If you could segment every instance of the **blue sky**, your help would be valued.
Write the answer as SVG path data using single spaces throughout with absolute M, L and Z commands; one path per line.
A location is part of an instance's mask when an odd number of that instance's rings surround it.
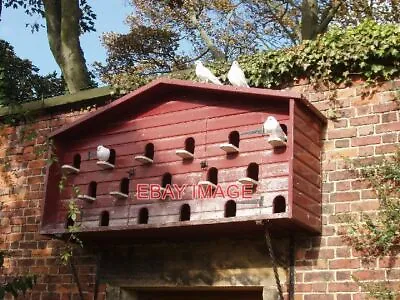
M 40 74 L 46 74 L 55 70 L 60 73 L 59 69 L 50 51 L 45 28 L 35 33 L 31 33 L 30 28 L 26 28 L 24 24 L 31 23 L 36 20 L 40 20 L 39 16 L 30 17 L 25 15 L 22 9 L 16 10 L 3 8 L 2 16 L 0 24 L 0 38 L 9 42 L 14 48 L 16 53 L 19 57 L 31 60 L 33 64 L 40 68 Z M 97 31 L 92 33 L 86 34 L 81 37 L 81 44 L 89 67 L 95 61 L 104 61 L 106 54 L 105 50 L 101 44 L 100 36 L 104 32 L 114 31 L 120 33 L 128 31 L 128 26 L 124 23 L 126 16 L 132 13 L 132 9 L 127 0 L 96 0 L 90 2 L 94 11 L 97 15 L 96 26 Z

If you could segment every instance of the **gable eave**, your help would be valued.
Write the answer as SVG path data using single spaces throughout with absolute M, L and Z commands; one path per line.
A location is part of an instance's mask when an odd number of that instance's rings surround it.
M 100 120 L 108 114 L 116 113 L 120 110 L 130 109 L 134 108 L 135 104 L 146 98 L 147 104 L 157 98 L 147 98 L 151 95 L 155 96 L 162 95 L 194 91 L 216 94 L 227 94 L 247 96 L 256 96 L 262 99 L 273 99 L 277 101 L 287 101 L 291 99 L 298 101 L 304 104 L 325 124 L 326 119 L 319 110 L 318 110 L 304 98 L 301 94 L 292 92 L 258 88 L 246 88 L 223 85 L 208 84 L 182 80 L 161 78 L 154 81 L 114 101 L 95 111 L 90 113 L 79 119 L 55 131 L 48 136 L 54 138 L 72 131 L 77 128 Z M 166 102 L 168 97 L 164 97 Z

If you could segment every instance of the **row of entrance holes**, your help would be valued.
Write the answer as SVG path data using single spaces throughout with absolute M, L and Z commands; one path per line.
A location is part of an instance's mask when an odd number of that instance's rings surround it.
M 248 177 L 258 182 L 258 173 L 259 171 L 258 164 L 254 163 L 250 163 L 247 169 L 247 177 Z M 228 139 L 229 143 L 239 148 L 240 136 L 238 131 L 233 131 L 229 133 Z M 210 168 L 207 175 L 207 180 L 211 182 L 216 185 L 218 184 L 218 170 L 215 168 Z M 185 150 L 193 154 L 194 154 L 195 144 L 194 138 L 190 137 L 185 140 Z M 129 185 L 129 180 L 126 178 L 122 178 L 120 185 L 120 192 L 128 195 Z M 145 146 L 145 156 L 151 159 L 155 158 L 154 157 L 154 144 L 150 143 Z M 88 195 L 95 198 L 96 196 L 96 191 L 97 183 L 93 181 L 89 183 L 88 191 Z M 164 187 L 168 184 L 171 184 L 172 179 L 172 175 L 168 173 L 163 175 L 162 183 L 162 187 Z M 75 154 L 73 161 L 73 166 L 80 170 L 81 158 L 80 154 Z M 110 149 L 110 157 L 108 162 L 114 165 L 115 164 L 116 154 L 114 149 Z M 286 131 L 287 130 L 285 125 L 281 125 Z M 254 192 L 256 187 L 255 186 L 253 190 Z
M 228 136 L 228 142 L 233 145 L 239 148 L 240 139 L 240 135 L 238 131 L 231 131 Z M 195 141 L 193 137 L 190 137 L 185 140 L 184 147 L 185 150 L 194 155 L 195 147 Z M 148 143 L 145 147 L 144 157 L 145 156 L 150 159 L 154 159 L 154 143 Z M 75 154 L 73 161 L 73 167 L 80 169 L 81 162 L 81 158 L 80 154 Z M 108 162 L 113 165 L 115 165 L 116 153 L 114 149 L 110 149 L 110 156 Z M 287 128 L 285 124 L 280 124 L 283 130 L 287 135 Z
M 258 182 L 259 176 L 259 165 L 256 163 L 250 163 L 247 168 L 246 172 L 248 177 Z M 218 169 L 212 166 L 207 172 L 207 180 L 216 185 L 218 184 Z M 125 177 L 120 182 L 120 192 L 124 194 L 129 194 L 129 179 Z M 97 182 L 91 181 L 88 187 L 88 196 L 96 198 L 97 194 Z M 169 173 L 165 173 L 162 177 L 161 187 L 165 188 L 168 185 L 172 185 L 172 175 Z M 256 186 L 253 187 L 253 192 L 255 192 Z
M 257 163 L 250 163 L 247 169 L 247 176 L 253 180 L 258 181 L 259 167 Z M 216 185 L 218 184 L 218 169 L 211 167 L 207 173 L 207 180 Z M 240 136 L 238 131 L 231 131 L 228 137 L 228 142 L 233 145 L 239 148 Z M 195 142 L 194 138 L 190 137 L 185 140 L 185 150 L 193 154 L 195 149 Z M 123 178 L 120 183 L 120 193 L 129 194 L 129 178 Z M 278 200 L 277 209 L 274 208 L 274 212 L 285 212 L 286 205 L 284 197 L 278 196 Z M 93 181 L 89 183 L 88 191 L 88 195 L 96 199 L 97 189 L 97 183 Z M 145 148 L 145 156 L 151 159 L 154 159 L 154 144 L 148 143 Z M 146 210 L 139 214 L 139 224 L 147 224 L 148 218 L 148 209 L 142 208 Z M 162 178 L 162 187 L 166 187 L 167 185 L 172 183 L 172 175 L 169 173 L 165 173 Z M 105 210 L 101 216 L 100 226 L 108 226 L 109 220 L 109 213 Z M 81 160 L 80 154 L 75 154 L 73 161 L 73 166 L 78 169 L 80 168 Z M 108 163 L 115 164 L 116 153 L 114 149 L 110 149 L 110 157 Z M 184 215 L 189 215 L 190 220 L 190 205 L 186 204 L 187 206 L 186 210 L 181 210 L 181 221 L 186 221 L 185 217 L 182 220 L 182 211 L 189 211 L 189 212 Z M 287 133 L 287 126 L 282 124 L 281 126 L 285 133 Z M 230 214 L 225 211 L 225 217 L 230 216 Z M 236 213 L 236 202 L 234 212 Z M 256 187 L 255 185 L 253 190 L 254 192 Z
M 273 213 L 282 213 L 286 211 L 286 205 L 285 198 L 280 195 L 275 197 L 273 201 Z M 236 203 L 234 200 L 230 200 L 225 203 L 224 217 L 227 218 L 236 216 Z M 189 204 L 183 204 L 180 209 L 180 214 L 179 221 L 190 221 L 191 213 L 191 209 Z M 139 210 L 138 217 L 138 224 L 148 224 L 149 218 L 149 212 L 148 208 L 144 207 Z M 103 211 L 100 216 L 99 226 L 109 226 L 110 216 L 109 211 Z M 69 217 L 67 221 L 66 227 L 74 225 L 74 221 Z

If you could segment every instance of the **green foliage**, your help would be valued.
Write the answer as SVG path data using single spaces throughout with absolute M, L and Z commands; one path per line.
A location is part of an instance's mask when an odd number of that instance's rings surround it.
M 44 143 L 34 148 L 34 153 L 37 158 L 46 156 L 46 162 L 48 166 L 51 166 L 53 163 L 58 162 L 58 158 L 56 153 L 56 149 L 54 143 L 52 139 L 46 138 Z M 66 179 L 67 178 L 63 175 L 59 183 L 59 187 L 61 191 L 64 187 L 64 184 Z
M 65 187 L 65 185 L 67 178 L 65 174 L 64 173 L 61 177 L 60 182 L 59 180 L 58 186 L 61 193 L 62 189 L 63 191 Z
M 4 67 L 3 69 L 2 64 L 0 64 L 0 103 L 4 102 L 5 100 L 5 90 L 4 73 Z
M 81 213 L 81 211 L 75 200 L 71 199 L 67 205 L 67 218 L 72 221 L 67 228 L 68 234 L 69 232 L 67 243 L 65 247 L 60 254 L 60 258 L 63 265 L 67 265 L 70 261 L 73 256 L 74 252 L 74 245 L 78 245 L 83 249 L 83 241 L 79 238 L 77 234 L 80 230 L 81 226 L 78 222 L 78 219 Z M 79 189 L 73 186 L 74 194 L 79 194 Z
M 362 288 L 362 289 L 366 291 L 373 297 L 380 300 L 396 300 L 396 298 L 399 294 L 398 292 L 394 291 L 389 287 L 389 283 L 385 282 L 376 282 L 372 283 L 370 282 L 366 283 L 360 282 L 357 278 L 353 276 L 353 280 L 359 284 Z
M 32 289 L 33 286 L 36 282 L 36 276 L 34 275 L 28 275 L 24 276 L 19 276 L 11 278 L 6 278 L 5 282 L 1 283 L 0 286 L 0 300 L 4 299 L 5 295 L 9 293 L 10 294 L 15 297 L 17 297 L 20 293 L 25 294 L 28 289 Z M 0 268 L 2 268 L 4 263 L 4 257 L 8 254 L 5 252 L 0 251 Z
M 360 178 L 367 181 L 371 187 L 376 193 L 380 203 L 380 207 L 376 215 L 369 215 L 363 214 L 360 221 L 354 220 L 349 220 L 350 227 L 343 238 L 346 243 L 361 253 L 363 258 L 367 259 L 389 255 L 389 256 L 396 255 L 400 248 L 400 149 L 393 156 L 376 158 L 373 164 L 364 165 L 357 161 L 352 161 L 352 170 L 358 174 Z M 389 300 L 396 299 L 398 293 L 393 291 L 386 283 L 361 283 L 355 278 L 362 288 L 370 293 L 370 295 L 378 299 Z
M 357 166 L 357 163 L 353 164 L 359 176 L 368 182 L 376 193 L 380 203 L 380 208 L 377 216 L 373 217 L 363 214 L 361 222 L 352 223 L 345 240 L 365 257 L 375 257 L 394 254 L 399 249 L 400 243 L 400 150 L 392 157 L 379 159 L 374 164 L 365 166 Z
M 72 199 L 68 202 L 67 207 L 67 218 L 69 222 L 67 229 L 68 233 L 68 238 L 66 244 L 64 248 L 60 254 L 60 258 L 63 265 L 67 265 L 71 260 L 73 256 L 74 252 L 74 246 L 78 245 L 83 249 L 83 241 L 79 238 L 77 234 L 81 230 L 81 225 L 78 221 L 80 214 L 81 216 L 81 211 L 75 200 L 77 196 L 78 196 L 80 192 L 79 187 L 73 186 L 73 195 Z M 65 175 L 63 175 L 59 183 L 60 192 L 65 188 L 65 182 L 67 179 Z
M 21 9 L 28 15 L 31 16 L 38 15 L 43 18 L 45 17 L 45 10 L 43 0 L 28 0 L 30 1 L 22 0 L 4 0 L 3 3 L 6 8 Z M 80 0 L 79 3 L 81 11 L 80 20 L 80 27 L 82 32 L 88 32 L 95 31 L 94 24 L 94 20 L 96 19 L 96 15 L 93 11 L 87 0 Z M 31 24 L 26 24 L 30 26 L 32 31 L 38 31 L 41 27 L 45 27 L 40 23 L 36 21 Z
M 310 78 L 312 82 L 331 82 L 338 83 L 350 81 L 352 75 L 358 75 L 369 81 L 377 79 L 387 80 L 400 74 L 400 26 L 391 24 L 381 25 L 371 21 L 365 21 L 356 27 L 344 29 L 335 28 L 313 41 L 306 41 L 295 47 L 274 51 L 269 51 L 250 56 L 241 57 L 239 61 L 249 80 L 251 86 L 271 88 L 278 88 L 289 84 L 302 77 Z M 222 74 L 227 73 L 225 68 Z
M 75 201 L 71 200 L 70 200 L 68 204 L 68 218 L 69 218 L 74 222 L 76 222 L 78 217 L 80 213 L 80 210 Z M 68 226 L 72 228 L 74 226 Z M 75 230 L 74 230 L 72 231 L 77 231 Z
M 312 83 L 342 83 L 350 82 L 353 76 L 359 76 L 367 81 L 386 80 L 400 75 L 400 26 L 396 24 L 379 24 L 373 21 L 368 20 L 355 27 L 350 27 L 346 29 L 334 28 L 314 41 L 305 41 L 298 46 L 272 51 L 265 51 L 253 55 L 241 56 L 238 60 L 248 79 L 250 86 L 262 88 L 282 88 L 301 78 L 309 78 Z M 138 81 L 128 77 L 119 80 L 118 88 L 127 91 L 132 90 L 154 79 L 154 77 L 146 77 Z M 227 83 L 226 76 L 231 63 L 215 62 L 207 65 L 214 73 Z M 171 78 L 195 80 L 196 77 L 193 70 L 189 72 L 179 72 L 168 74 Z
M 15 297 L 17 297 L 20 293 L 25 294 L 28 289 L 32 289 L 33 286 L 36 282 L 36 277 L 34 276 L 19 276 L 21 277 L 16 277 L 11 280 L 0 287 L 0 299 L 3 299 L 7 292 L 8 293 L 9 293 Z
M 120 34 L 110 33 L 103 36 L 104 42 L 107 49 L 107 62 L 105 66 L 98 62 L 95 63 L 96 69 L 100 76 L 106 80 L 111 76 L 114 76 L 120 73 L 131 73 L 135 72 L 139 74 L 145 75 L 169 72 L 174 69 L 181 69 L 186 67 L 181 58 L 175 54 L 179 46 L 179 37 L 176 33 L 166 30 L 156 29 L 146 26 L 132 26 L 130 32 L 126 34 Z
M 7 42 L 3 40 L 0 40 L 0 105 L 16 105 L 28 100 L 36 100 L 59 95 L 65 93 L 65 84 L 62 78 L 59 78 L 55 72 L 44 76 L 38 74 L 39 69 L 36 67 L 28 60 L 17 57 L 12 46 Z

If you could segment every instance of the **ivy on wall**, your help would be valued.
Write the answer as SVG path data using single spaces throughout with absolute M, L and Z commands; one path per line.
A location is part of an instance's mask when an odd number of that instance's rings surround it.
M 5 278 L 5 279 L 0 285 L 0 300 L 5 298 L 6 294 L 10 294 L 15 297 L 17 297 L 22 294 L 24 295 L 27 290 L 32 288 L 36 282 L 36 276 L 32 275 L 26 275 L 24 276 L 18 276 L 9 278 Z M 0 268 L 3 268 L 4 258 L 7 254 L 6 252 L 0 251 Z
M 359 252 L 364 259 L 368 260 L 374 258 L 386 256 L 394 257 L 400 253 L 400 149 L 394 155 L 386 157 L 376 157 L 372 163 L 366 165 L 360 163 L 357 159 L 348 162 L 352 171 L 356 173 L 358 177 L 367 182 L 376 194 L 379 201 L 379 210 L 374 214 L 361 214 L 360 220 L 348 218 L 349 228 L 343 236 L 345 242 Z M 353 278 L 358 284 L 373 297 L 377 299 L 388 300 L 395 300 L 399 296 L 398 289 L 393 288 L 388 282 L 372 282 L 362 283 L 354 276 Z
M 239 63 L 249 81 L 250 86 L 262 88 L 282 88 L 301 78 L 309 78 L 312 83 L 330 82 L 337 83 L 350 82 L 354 76 L 358 76 L 367 81 L 388 80 L 400 75 L 400 24 L 379 24 L 371 20 L 367 20 L 356 27 L 349 27 L 345 29 L 334 28 L 314 41 L 305 41 L 298 46 L 272 51 L 261 52 L 254 55 L 242 56 L 238 58 Z M 119 82 L 115 88 L 122 93 L 135 89 L 151 81 L 155 77 L 147 77 L 130 75 Z M 230 67 L 230 63 L 219 61 L 206 65 L 228 85 L 226 75 Z M 169 74 L 165 77 L 180 79 L 197 80 L 193 69 Z
M 381 158 L 375 158 L 373 164 L 358 166 L 357 161 L 352 162 L 352 167 L 359 177 L 367 182 L 375 192 L 379 201 L 379 211 L 376 216 L 362 215 L 361 222 L 355 222 L 350 224 L 350 229 L 345 237 L 345 241 L 356 249 L 364 258 L 378 257 L 386 255 L 391 255 L 399 253 L 400 247 L 400 149 L 394 156 Z
M 357 75 L 368 81 L 379 79 L 388 80 L 400 74 L 400 26 L 388 24 L 380 25 L 372 21 L 366 21 L 356 27 L 344 30 L 337 28 L 333 29 L 315 41 L 306 41 L 297 47 L 261 53 L 257 55 L 241 58 L 240 63 L 244 68 L 252 86 L 272 88 L 284 86 L 302 77 L 310 78 L 311 82 L 326 81 L 336 83 L 351 81 L 353 75 Z

